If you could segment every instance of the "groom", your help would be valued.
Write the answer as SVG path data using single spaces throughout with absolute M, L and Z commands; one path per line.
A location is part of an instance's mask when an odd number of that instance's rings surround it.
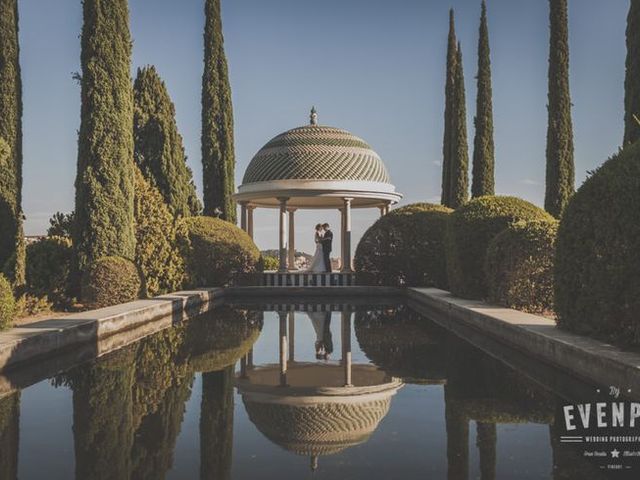
M 324 231 L 324 235 L 322 241 L 322 245 L 325 267 L 326 272 L 332 272 L 330 254 L 332 250 L 332 246 L 333 234 L 328 223 L 322 225 Z

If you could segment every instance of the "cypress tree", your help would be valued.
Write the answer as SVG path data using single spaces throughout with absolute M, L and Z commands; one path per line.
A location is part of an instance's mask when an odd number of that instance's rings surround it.
M 490 52 L 486 8 L 486 2 L 483 0 L 481 6 L 481 18 L 479 30 L 477 87 L 476 114 L 474 121 L 475 129 L 472 175 L 472 185 L 471 189 L 472 197 L 487 195 L 494 195 L 495 191 L 494 178 L 494 150 L 493 127 L 492 97 Z
M 453 100 L 454 96 L 457 47 L 455 29 L 454 11 L 450 8 L 449 15 L 449 29 L 446 63 L 445 100 L 444 127 L 443 150 L 442 175 L 442 184 L 441 203 L 446 206 L 450 206 L 450 188 L 451 182 L 450 178 L 452 151 L 452 136 Z
M 164 83 L 153 65 L 138 70 L 134 85 L 134 157 L 142 173 L 152 186 L 158 189 L 174 215 L 187 216 L 199 214 L 201 209 L 200 202 L 197 197 L 191 171 L 187 165 L 182 139 L 178 131 L 175 119 L 175 108 Z
M 466 101 L 461 47 L 458 42 L 456 57 L 455 83 L 453 103 L 452 134 L 451 145 L 452 155 L 450 169 L 450 207 L 456 209 L 468 200 L 468 150 L 467 135 L 466 112 Z
M 624 145 L 632 143 L 640 139 L 640 30 L 640 1 L 636 0 L 631 0 L 627 19 L 626 40 L 627 50 L 626 65 L 625 88 L 625 118 Z
M 574 155 L 569 80 L 568 14 L 567 9 L 567 0 L 550 0 L 550 43 L 548 89 L 548 122 L 546 156 L 546 182 L 545 209 L 556 218 L 560 217 L 574 190 Z
M 201 146 L 202 150 L 204 215 L 213 215 L 218 208 L 221 212 L 221 218 L 236 223 L 236 207 L 232 195 L 235 189 L 234 176 L 235 164 L 233 130 L 233 115 L 227 63 L 224 51 L 221 21 L 220 0 L 205 0 L 204 63 L 204 69 L 202 83 L 202 123 Z
M 21 73 L 19 61 L 18 14 L 17 0 L 0 0 L 0 271 L 4 268 L 11 271 L 12 280 L 16 283 L 21 283 L 18 275 L 14 275 L 13 271 L 20 271 L 24 265 L 24 250 L 18 248 L 17 240 L 23 238 L 22 225 L 21 192 L 22 188 L 22 96 Z M 5 265 L 9 260 L 13 261 L 11 266 Z
M 129 30 L 128 7 L 127 0 L 84 0 L 81 61 L 82 70 L 81 89 L 81 121 L 79 133 L 75 209 L 76 220 L 74 242 L 79 273 L 83 273 L 92 262 L 104 256 L 119 256 L 133 260 L 135 252 L 134 217 L 133 96 L 130 74 L 131 39 Z

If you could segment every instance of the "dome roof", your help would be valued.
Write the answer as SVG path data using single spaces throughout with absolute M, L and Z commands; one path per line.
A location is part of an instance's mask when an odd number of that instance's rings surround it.
M 337 128 L 312 124 L 289 130 L 273 138 L 254 156 L 245 172 L 243 184 L 267 181 L 282 180 L 357 180 L 384 183 L 390 183 L 390 178 L 386 168 L 379 156 L 365 141 L 345 130 Z
M 351 208 L 385 207 L 397 203 L 402 197 L 391 183 L 387 169 L 377 153 L 362 139 L 345 130 L 333 127 L 318 125 L 316 112 L 313 108 L 310 116 L 311 124 L 289 130 L 273 138 L 258 151 L 249 164 L 234 199 L 241 204 L 256 207 L 279 208 L 283 199 L 289 208 L 343 208 L 345 199 L 351 199 Z

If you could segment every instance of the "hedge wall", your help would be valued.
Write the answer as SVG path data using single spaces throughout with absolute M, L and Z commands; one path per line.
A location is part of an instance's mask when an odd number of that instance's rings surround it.
M 449 285 L 452 292 L 461 297 L 484 299 L 488 292 L 485 276 L 484 265 L 487 249 L 494 237 L 508 226 L 518 221 L 545 220 L 549 221 L 553 219 L 548 213 L 536 206 L 524 200 L 515 197 L 501 196 L 484 196 L 473 199 L 455 211 L 450 216 L 447 229 L 446 256 Z
M 559 326 L 581 333 L 607 336 L 628 343 L 640 344 L 640 143 L 636 142 L 611 158 L 586 180 L 569 203 L 562 219 L 558 234 L 555 268 L 555 303 Z
M 556 220 L 546 221 L 518 222 L 507 227 L 490 242 L 485 261 L 485 271 L 488 288 L 488 299 L 492 302 L 508 307 L 533 313 L 550 313 L 553 309 L 553 265 L 558 224 Z
M 377 221 L 365 232 L 359 243 L 355 253 L 355 267 L 360 278 L 377 285 L 435 286 L 441 288 L 447 288 L 447 280 L 444 249 L 444 237 L 447 219 L 452 210 L 444 206 L 425 203 L 417 203 L 394 210 Z

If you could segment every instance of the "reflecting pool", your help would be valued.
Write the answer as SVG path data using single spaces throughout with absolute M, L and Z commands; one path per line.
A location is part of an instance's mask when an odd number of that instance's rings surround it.
M 601 388 L 575 379 L 469 331 L 464 340 L 403 305 L 375 304 L 370 301 L 336 305 L 313 303 L 297 305 L 259 303 L 218 307 L 202 315 L 0 398 L 0 479 L 259 479 L 320 478 L 343 479 L 584 479 L 617 478 L 640 471 L 627 461 L 618 472 L 610 471 L 611 460 L 585 456 L 585 444 L 568 441 L 564 405 L 604 398 Z

